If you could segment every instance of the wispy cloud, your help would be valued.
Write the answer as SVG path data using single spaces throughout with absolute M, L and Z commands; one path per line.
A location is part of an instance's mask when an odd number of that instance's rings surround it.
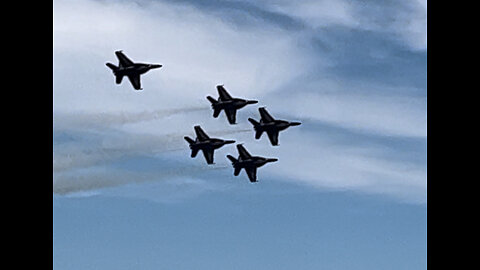
M 269 107 L 275 108 L 276 110 L 285 114 L 291 112 L 305 119 L 313 119 L 337 125 L 343 127 L 379 134 L 397 136 L 426 137 L 425 99 L 409 97 L 380 96 L 372 95 L 349 93 L 320 93 L 305 93 L 299 96 L 294 94 L 288 96 L 291 107 L 287 108 L 282 108 L 280 99 L 272 98 L 274 105 Z
M 280 157 L 280 163 L 262 169 L 259 174 L 266 178 L 305 184 L 322 189 L 343 189 L 391 196 L 423 203 L 425 190 L 425 91 L 421 75 L 417 76 L 407 70 L 423 70 L 422 49 L 423 6 L 416 2 L 388 3 L 341 1 L 303 1 L 294 5 L 287 1 L 266 1 L 258 4 L 250 1 L 225 2 L 205 1 L 200 4 L 188 1 L 177 2 L 167 1 L 77 1 L 59 0 L 54 3 L 54 44 L 55 176 L 54 191 L 58 194 L 89 192 L 102 188 L 169 179 L 193 179 L 205 166 L 190 159 L 183 136 L 193 134 L 193 125 L 200 124 L 212 136 L 236 135 L 231 138 L 244 143 L 254 154 Z M 265 140 L 255 141 L 247 117 L 259 117 L 255 106 L 238 111 L 238 126 L 228 126 L 225 118 L 214 119 L 205 95 L 216 95 L 216 84 L 224 84 L 233 96 L 259 99 L 275 117 L 301 121 L 305 124 L 280 134 L 280 147 L 272 148 Z M 118 87 L 105 63 L 115 61 L 114 50 L 122 49 L 132 60 L 164 64 L 162 69 L 152 71 L 142 76 L 143 91 L 134 91 L 127 80 Z M 216 156 L 217 168 L 230 168 L 224 157 L 225 153 L 235 154 L 236 150 L 228 148 L 220 151 Z M 156 169 L 137 170 L 144 165 L 145 158 L 154 160 Z M 354 44 L 360 40 L 363 44 L 357 53 Z M 388 12 L 387 18 L 372 14 Z M 359 39 L 364 33 L 370 33 L 367 39 Z
M 393 39 L 403 43 L 411 49 L 423 51 L 426 50 L 426 0 L 390 1 L 366 0 L 359 1 L 349 0 L 307 0 L 301 1 L 270 0 L 262 2 L 265 9 L 287 15 L 302 22 L 306 25 L 313 29 L 324 29 L 333 26 L 343 26 L 353 29 L 357 29 L 382 33 L 389 36 Z

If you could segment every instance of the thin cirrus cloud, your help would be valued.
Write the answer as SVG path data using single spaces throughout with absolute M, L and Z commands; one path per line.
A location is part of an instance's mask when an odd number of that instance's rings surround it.
M 333 68 L 342 63 L 326 51 L 319 52 L 311 43 L 326 38 L 319 34 L 318 27 L 360 27 L 384 36 L 393 33 L 413 51 L 419 47 L 410 42 L 408 32 L 396 35 L 396 25 L 389 25 L 386 31 L 366 23 L 359 6 L 347 1 L 338 2 L 333 6 L 344 5 L 342 9 L 329 10 L 329 1 L 320 1 L 316 8 L 329 15 L 315 18 L 306 6 L 314 4 L 309 0 L 295 7 L 288 3 L 268 1 L 257 5 L 249 1 L 233 2 L 238 8 L 218 5 L 223 17 L 217 16 L 214 5 L 207 11 L 188 1 L 177 3 L 170 1 L 77 1 L 60 0 L 54 2 L 54 94 L 55 126 L 54 159 L 56 193 L 92 192 L 102 188 L 174 178 L 191 179 L 197 173 L 187 169 L 197 161 L 191 159 L 182 136 L 192 134 L 192 125 L 201 124 L 211 136 L 231 136 L 239 142 L 245 142 L 254 153 L 280 157 L 279 164 L 262 169 L 262 178 L 305 184 L 322 189 L 342 189 L 391 196 L 415 202 L 424 201 L 425 90 L 419 87 L 408 90 L 394 80 L 377 82 L 374 78 L 365 83 L 362 77 L 346 77 L 343 72 L 332 73 Z M 279 118 L 303 121 L 304 125 L 282 133 L 279 148 L 272 148 L 264 140 L 254 141 L 248 123 L 243 123 L 247 117 L 258 117 L 257 107 L 247 107 L 238 112 L 239 123 L 236 127 L 227 126 L 223 115 L 218 119 L 212 119 L 206 95 L 216 96 L 216 84 L 224 84 L 232 95 L 257 99 Z M 142 76 L 143 91 L 133 91 L 127 80 L 116 86 L 111 71 L 104 66 L 105 62 L 116 62 L 113 51 L 121 49 L 135 61 L 159 63 L 165 65 L 159 70 L 154 70 Z M 116 164 L 136 164 L 143 158 L 174 160 L 180 174 L 163 167 L 147 172 L 136 170 L 130 165 L 120 169 Z M 221 170 L 229 165 L 221 155 L 234 150 L 221 150 L 216 159 Z M 338 134 L 321 130 L 319 126 L 338 130 Z M 349 88 L 361 81 L 364 90 Z M 329 46 L 334 48 L 339 40 L 328 39 Z M 391 90 L 378 95 L 383 87 Z M 402 10 L 396 17 L 407 16 Z
M 301 22 L 304 25 L 313 29 L 324 29 L 333 26 L 344 26 L 351 29 L 356 29 L 383 33 L 398 41 L 403 43 L 411 49 L 421 51 L 426 50 L 426 0 L 392 1 L 365 0 L 361 1 L 347 0 L 307 0 L 294 2 L 285 0 L 268 0 L 262 2 L 263 8 L 272 12 L 287 15 L 291 18 Z

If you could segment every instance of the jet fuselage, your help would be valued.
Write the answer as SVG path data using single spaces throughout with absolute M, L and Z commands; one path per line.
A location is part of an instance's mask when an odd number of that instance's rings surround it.
M 239 157 L 238 161 L 233 164 L 235 168 L 252 168 L 252 167 L 256 168 L 261 167 L 267 163 L 272 162 L 278 161 L 278 159 L 274 158 L 267 158 L 256 156 L 251 157 L 251 158 L 243 160 Z
M 241 99 L 239 98 L 233 98 L 229 100 L 221 100 L 221 98 L 218 98 L 218 102 L 214 104 L 212 104 L 212 108 L 215 109 L 221 109 L 219 110 L 226 109 L 239 109 L 244 107 L 249 104 L 255 104 L 259 101 Z
M 124 67 L 120 67 L 115 71 L 115 75 L 127 76 L 134 75 L 139 75 L 143 74 L 147 72 L 151 69 L 153 69 L 162 67 L 162 65 L 154 64 L 149 64 L 137 63 L 130 66 Z
M 287 129 L 290 125 L 291 124 L 287 121 L 281 120 L 275 120 L 271 122 L 264 122 L 261 120 L 259 125 L 255 127 L 255 130 L 260 130 L 264 131 L 275 130 L 281 131 Z
M 210 139 L 203 141 L 199 141 L 197 138 L 193 144 L 190 144 L 190 149 L 217 149 L 221 147 L 226 144 L 230 144 L 236 142 L 232 140 L 223 140 L 214 138 L 210 138 Z

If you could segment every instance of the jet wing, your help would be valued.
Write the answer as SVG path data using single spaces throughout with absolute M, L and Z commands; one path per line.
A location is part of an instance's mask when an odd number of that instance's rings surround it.
M 245 168 L 245 170 L 247 174 L 250 181 L 251 182 L 257 182 L 256 176 L 257 168 L 255 167 L 251 168 Z
M 126 67 L 134 65 L 133 61 L 132 61 L 120 51 L 116 51 L 115 53 L 119 61 L 119 66 Z
M 214 156 L 214 150 L 212 149 L 203 149 L 203 151 L 202 151 L 206 160 L 208 164 L 213 164 Z
M 241 159 L 243 160 L 250 159 L 251 157 L 251 156 L 248 152 L 241 144 L 237 144 L 237 149 L 239 153 Z
M 196 134 L 197 138 L 201 141 L 205 141 L 205 140 L 209 139 L 209 136 L 202 130 L 200 126 L 196 126 L 194 127 Z
M 279 131 L 277 130 L 270 130 L 272 131 L 267 131 L 267 134 L 272 145 L 278 145 L 278 141 Z
M 231 124 L 235 124 L 236 120 L 236 110 L 234 109 L 225 109 L 225 113 L 227 117 L 229 123 Z
M 228 93 L 224 87 L 222 86 L 224 85 L 218 85 L 217 88 L 219 95 L 221 100 L 225 101 L 227 100 L 231 100 L 232 98 Z
M 274 118 L 268 113 L 266 109 L 262 107 L 263 108 L 259 108 L 259 111 L 261 116 L 261 120 L 263 120 L 263 122 L 270 122 L 274 121 Z
M 130 81 L 134 88 L 134 89 L 139 90 L 141 90 L 141 88 L 140 75 L 129 75 L 128 77 Z

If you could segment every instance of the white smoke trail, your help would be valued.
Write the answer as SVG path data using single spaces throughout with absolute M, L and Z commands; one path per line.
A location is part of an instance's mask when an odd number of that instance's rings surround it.
M 93 191 L 103 188 L 150 181 L 157 181 L 185 176 L 192 177 L 203 171 L 228 168 L 230 166 L 219 164 L 212 166 L 201 166 L 181 165 L 186 163 L 182 162 L 174 168 L 160 168 L 152 172 L 142 172 L 111 168 L 109 165 L 121 159 L 145 157 L 154 158 L 158 155 L 183 150 L 189 153 L 188 145 L 182 137 L 194 135 L 178 132 L 158 135 L 150 134 L 139 134 L 134 131 L 120 130 L 116 128 L 128 124 L 159 119 L 175 114 L 195 112 L 210 109 L 202 107 L 191 107 L 187 108 L 136 113 L 107 113 L 91 114 L 83 113 L 55 114 L 55 132 L 60 140 L 61 136 L 70 136 L 69 140 L 56 142 L 54 133 L 54 194 L 68 194 L 80 192 Z M 212 137 L 218 137 L 235 133 L 252 132 L 252 129 L 235 129 L 208 130 L 208 134 Z
M 188 150 L 188 145 L 182 137 L 186 134 L 176 133 L 159 135 L 141 134 L 131 134 L 118 131 L 114 131 L 109 134 L 102 135 L 99 141 L 94 144 L 90 142 L 87 144 L 80 142 L 74 141 L 70 143 L 66 143 L 55 146 L 54 153 L 54 172 L 59 172 L 72 169 L 106 164 L 116 159 L 134 156 L 152 156 L 163 153 L 184 150 Z M 241 130 L 218 130 L 211 133 L 223 135 L 247 132 L 252 130 L 243 129 Z
M 193 107 L 174 109 L 139 112 L 138 113 L 130 112 L 109 113 L 101 112 L 96 114 L 79 112 L 75 113 L 56 113 L 54 116 L 54 126 L 64 127 L 65 126 L 74 127 L 79 129 L 84 128 L 94 128 L 116 126 L 146 121 L 156 120 L 177 114 L 197 112 L 202 111 L 210 111 L 209 107 L 203 107 Z
M 184 166 L 180 168 L 161 168 L 157 171 L 151 172 L 136 172 L 121 170 L 117 170 L 107 169 L 100 167 L 62 172 L 54 174 L 54 181 L 53 190 L 56 195 L 64 195 L 101 190 L 105 188 L 114 187 L 130 184 L 139 184 L 147 182 L 158 181 L 184 177 L 191 177 L 207 171 L 227 169 L 230 166 L 224 165 L 213 166 Z

